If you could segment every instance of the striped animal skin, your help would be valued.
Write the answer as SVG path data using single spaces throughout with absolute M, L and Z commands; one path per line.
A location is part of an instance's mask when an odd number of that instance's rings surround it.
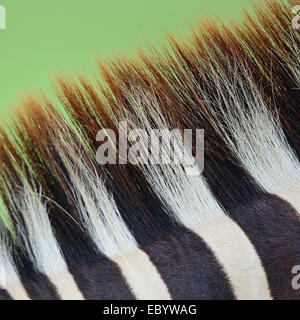
M 91 80 L 81 76 L 75 79 L 57 78 L 57 100 L 51 101 L 42 94 L 25 98 L 11 126 L 0 128 L 0 278 L 0 299 L 279 299 L 300 299 L 300 293 L 292 272 L 300 262 L 300 31 L 292 28 L 294 0 L 285 1 L 269 0 L 256 6 L 254 15 L 245 15 L 244 23 L 228 25 L 206 21 L 181 43 L 170 36 L 168 49 L 152 50 L 137 57 L 97 63 L 102 77 Z M 113 134 L 122 139 L 117 129 L 120 120 L 127 120 L 130 130 L 138 128 L 149 134 L 152 129 L 176 128 L 183 129 L 205 129 L 204 170 L 189 176 L 184 165 L 176 164 L 107 163 L 100 165 L 95 159 L 100 144 L 96 137 L 100 129 L 107 129 L 107 142 L 119 154 L 121 145 L 112 143 Z M 172 145 L 162 144 L 162 149 L 167 153 L 171 147 L 180 147 L 176 139 Z M 139 143 L 142 154 L 148 151 L 147 144 Z M 186 153 L 192 160 L 194 149 L 186 149 Z

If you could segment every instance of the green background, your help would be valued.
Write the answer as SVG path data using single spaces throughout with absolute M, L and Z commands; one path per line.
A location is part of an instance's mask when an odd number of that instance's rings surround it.
M 138 48 L 143 48 L 146 42 L 150 42 L 156 46 L 160 46 L 165 41 L 166 31 L 176 36 L 182 36 L 188 32 L 190 27 L 200 22 L 201 18 L 218 15 L 224 19 L 239 19 L 242 14 L 242 8 L 250 9 L 251 5 L 249 0 L 83 0 L 0 0 L 0 4 L 5 6 L 7 15 L 7 30 L 0 30 L 0 121 L 5 120 L 19 99 L 27 93 L 40 88 L 47 94 L 51 94 L 51 80 L 55 74 L 67 75 L 71 73 L 82 72 L 86 74 L 91 74 L 95 72 L 95 58 L 116 56 L 122 54 L 133 55 Z

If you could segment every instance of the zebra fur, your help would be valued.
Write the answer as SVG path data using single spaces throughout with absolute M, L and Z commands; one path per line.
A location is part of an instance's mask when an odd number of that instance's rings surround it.
M 300 299 L 300 291 L 292 287 L 292 268 L 300 263 L 300 163 L 300 121 L 298 88 L 300 83 L 300 33 L 289 28 L 292 19 L 291 10 L 296 1 L 267 0 L 255 8 L 255 18 L 246 13 L 244 22 L 230 27 L 206 22 L 180 43 L 170 36 L 170 48 L 160 52 L 154 49 L 137 57 L 97 63 L 101 76 L 94 81 L 81 76 L 77 79 L 57 79 L 57 101 L 51 101 L 43 95 L 28 96 L 22 103 L 22 108 L 15 111 L 15 119 L 11 127 L 0 127 L 0 249 L 0 266 L 4 267 L 6 278 L 5 284 L 0 280 L 0 299 L 207 299 Z M 187 175 L 185 165 L 167 164 L 97 164 L 96 154 L 99 143 L 96 137 L 100 129 L 108 129 L 108 141 L 112 141 L 111 132 L 115 132 L 119 142 L 118 121 L 127 120 L 130 130 L 140 128 L 150 133 L 151 129 L 205 129 L 204 162 L 203 173 L 196 164 L 199 175 Z M 143 139 L 139 144 L 144 156 L 149 150 Z M 186 148 L 185 153 L 193 164 L 193 151 Z M 180 132 L 173 145 L 179 150 Z M 120 148 L 118 143 L 112 147 L 119 154 Z M 169 152 L 170 146 L 163 145 L 163 152 Z

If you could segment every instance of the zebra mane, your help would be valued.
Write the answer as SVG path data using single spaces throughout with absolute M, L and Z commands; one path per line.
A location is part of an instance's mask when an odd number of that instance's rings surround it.
M 251 201 L 256 194 L 262 191 L 276 195 L 287 201 L 300 213 L 300 199 L 297 187 L 300 181 L 300 111 L 300 61 L 300 32 L 292 29 L 292 7 L 297 4 L 295 0 L 281 1 L 267 1 L 254 7 L 254 15 L 246 13 L 243 22 L 230 25 L 207 20 L 193 30 L 190 36 L 180 42 L 169 36 L 169 47 L 161 50 L 152 49 L 135 57 L 97 63 L 100 75 L 93 81 L 82 76 L 72 79 L 57 78 L 56 87 L 57 99 L 52 101 L 42 94 L 27 97 L 16 112 L 13 124 L 0 128 L 0 264 L 6 268 L 9 282 L 18 281 L 20 269 L 28 264 L 42 274 L 53 276 L 66 271 L 68 260 L 85 261 L 91 253 L 100 254 L 119 263 L 119 257 L 143 244 L 149 243 L 156 237 L 174 232 L 180 224 L 199 233 L 197 227 L 226 215 L 231 208 L 242 207 Z M 99 130 L 108 128 L 117 132 L 118 122 L 126 118 L 132 128 L 140 128 L 150 132 L 151 128 L 205 129 L 205 166 L 203 174 L 188 176 L 183 166 L 171 165 L 97 164 L 96 153 L 99 144 L 95 139 Z M 113 147 L 119 152 L 119 143 Z

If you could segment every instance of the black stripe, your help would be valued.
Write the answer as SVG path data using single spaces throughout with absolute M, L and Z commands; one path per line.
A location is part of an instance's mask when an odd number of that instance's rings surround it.
M 265 268 L 271 292 L 274 299 L 300 299 L 300 290 L 294 290 L 291 285 L 292 277 L 292 267 L 300 264 L 300 221 L 297 213 L 290 204 L 276 196 L 262 193 L 260 197 L 255 199 L 248 205 L 232 210 L 231 214 L 235 217 L 235 220 L 246 233 L 249 238 L 254 245 L 260 257 Z
M 86 299 L 130 299 L 134 298 L 117 265 L 98 253 L 93 242 L 85 231 L 79 225 L 77 209 L 65 190 L 57 179 L 51 175 L 51 169 L 46 172 L 46 180 L 52 182 L 48 185 L 51 196 L 59 206 L 49 202 L 49 216 L 50 222 L 54 231 L 54 235 L 58 242 L 69 270 L 73 277 L 81 292 Z M 57 160 L 62 171 L 68 180 L 68 175 L 59 156 L 57 154 Z M 61 206 L 65 211 L 61 210 Z
M 53 215 L 54 219 L 50 222 L 54 223 L 55 229 L 55 235 L 60 246 L 69 270 L 72 275 L 78 287 L 85 299 L 97 300 L 118 299 L 135 299 L 130 290 L 117 265 L 103 256 L 97 253 L 93 243 L 90 238 L 75 226 L 69 229 L 69 233 L 64 232 L 65 226 L 61 226 L 61 219 L 55 219 Z M 75 241 L 77 236 L 79 241 Z
M 107 181 L 108 189 L 112 192 L 119 210 L 126 224 L 134 236 L 141 248 L 147 253 L 154 264 L 157 268 L 170 291 L 173 298 L 178 299 L 208 299 L 212 298 L 219 299 L 233 299 L 234 297 L 229 282 L 213 254 L 202 240 L 197 236 L 171 218 L 164 206 L 155 194 L 143 175 L 138 168 L 130 165 L 123 166 L 110 166 L 110 175 L 111 181 Z M 121 177 L 117 174 L 121 172 Z
M 168 216 L 161 202 L 146 180 L 146 178 L 137 166 L 128 164 L 126 165 L 113 165 L 109 166 L 109 174 L 110 180 L 107 180 L 107 188 L 113 195 L 121 215 L 127 226 L 139 244 L 142 246 L 149 244 L 165 235 L 168 235 L 178 231 L 180 228 L 178 224 Z
M 6 290 L 2 289 L 0 289 L 0 300 L 12 300 L 12 298 Z
M 161 276 L 168 288 L 173 299 L 180 300 L 186 300 L 197 299 L 205 300 L 212 299 L 216 300 L 231 299 L 235 299 L 229 280 L 218 263 L 213 254 L 201 238 L 189 230 L 182 228 L 182 232 L 178 232 L 175 236 L 166 236 L 161 240 L 142 248 L 148 255 L 157 268 Z
M 24 255 L 20 254 L 18 258 L 17 258 L 15 263 L 20 277 L 20 281 L 21 281 L 29 297 L 33 300 L 56 300 L 60 299 L 60 298 L 56 291 L 55 287 L 45 275 L 35 270 L 32 263 Z
M 120 271 L 117 265 L 113 262 L 102 256 L 97 258 L 96 256 L 86 261 L 86 264 L 80 265 L 76 264 L 73 262 L 69 264 L 70 270 L 81 292 L 86 299 L 95 300 L 131 300 L 135 299 Z
M 300 221 L 295 210 L 286 202 L 274 196 L 262 191 L 249 175 L 241 167 L 237 165 L 238 161 L 228 162 L 225 158 L 224 161 L 215 164 L 212 160 L 211 154 L 206 157 L 206 165 L 204 174 L 216 198 L 223 206 L 236 223 L 242 228 L 255 247 L 265 269 L 269 283 L 272 296 L 276 299 L 300 299 L 300 291 L 294 290 L 291 285 L 292 276 L 291 271 L 293 266 L 300 264 Z

